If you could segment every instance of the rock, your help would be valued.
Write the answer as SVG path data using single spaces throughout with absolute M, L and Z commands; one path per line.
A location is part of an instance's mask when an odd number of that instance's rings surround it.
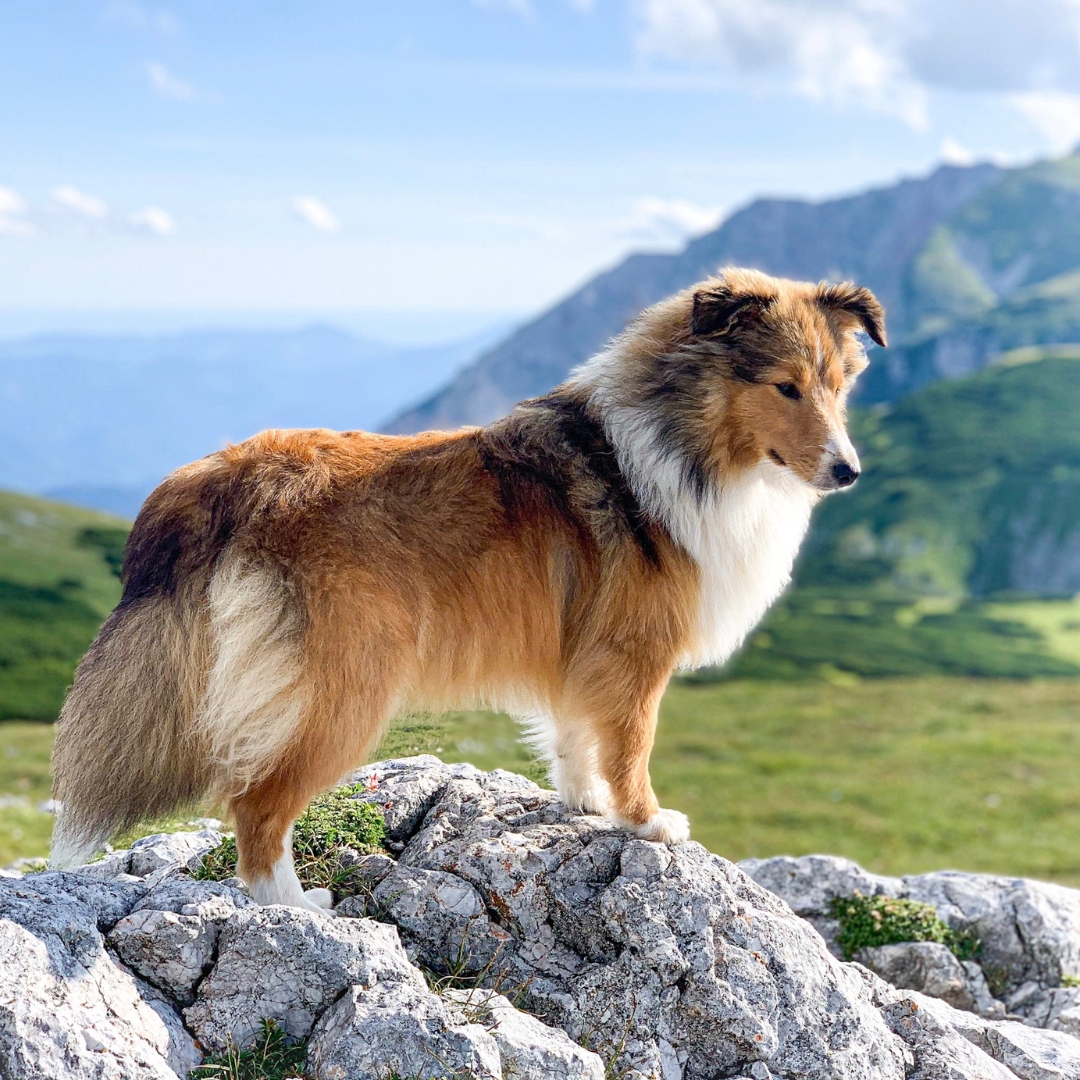
M 1059 987 L 1063 977 L 1080 974 L 1080 891 L 1033 880 L 945 871 L 890 880 L 866 872 L 848 860 L 825 856 L 744 861 L 741 865 L 755 880 L 786 900 L 796 912 L 809 920 L 834 946 L 837 923 L 828 916 L 828 903 L 834 897 L 851 895 L 855 890 L 917 900 L 934 906 L 940 918 L 953 929 L 975 935 L 981 944 L 976 958 L 978 973 L 968 964 L 963 965 L 972 1008 L 987 1017 L 1001 1016 L 1007 1011 L 1027 1017 L 1032 1010 L 1049 1014 L 1049 992 Z
M 1066 1032 L 1080 1038 L 1080 987 L 1040 989 L 1026 1001 L 1024 1010 L 1025 1021 L 1033 1026 Z
M 130 850 L 128 872 L 138 877 L 146 877 L 167 867 L 185 867 L 194 869 L 203 856 L 221 841 L 223 835 L 215 829 L 204 829 L 196 833 L 182 832 L 147 836 L 134 842 Z
M 627 1076 L 696 1079 L 737 1074 L 760 1060 L 779 1076 L 904 1077 L 906 1055 L 853 967 L 836 962 L 812 928 L 731 864 L 690 843 L 671 848 L 640 841 L 602 819 L 569 814 L 552 793 L 506 773 L 447 775 L 447 767 L 421 759 L 394 768 L 377 792 L 390 815 L 399 796 L 410 811 L 395 815 L 402 850 L 397 871 L 427 898 L 410 898 L 410 911 L 446 910 L 451 877 L 471 887 L 481 900 L 479 912 L 469 899 L 470 932 L 477 941 L 501 933 L 498 955 L 458 955 L 457 966 L 505 989 L 520 987 L 524 1006 L 617 1063 Z M 441 916 L 430 920 L 402 918 L 402 937 L 419 960 L 439 970 L 447 962 L 448 922 Z
M 516 1080 L 605 1080 L 605 1069 L 603 1059 L 573 1042 L 562 1030 L 549 1027 L 534 1017 L 515 1008 L 507 998 L 488 990 L 448 990 L 444 996 L 460 1006 L 467 1018 L 472 1017 L 494 1037 L 500 1053 L 504 1074 Z
M 308 1063 L 317 1080 L 383 1080 L 390 1075 L 424 1080 L 464 1075 L 479 1080 L 503 1080 L 504 1075 L 498 1046 L 494 1038 L 479 1024 L 465 1022 L 457 1010 L 451 1010 L 441 999 L 413 981 L 381 983 L 370 988 L 354 986 L 318 1021 L 308 1047 Z
M 194 1001 L 196 985 L 211 964 L 219 930 L 214 923 L 194 915 L 181 915 L 168 911 L 144 909 L 136 911 L 118 922 L 109 935 L 108 942 L 125 964 L 180 1004 L 189 1005 Z
M 366 920 L 339 919 L 286 906 L 250 907 L 236 911 L 220 928 L 216 965 L 200 984 L 197 999 L 184 1013 L 189 1026 L 203 1045 L 221 1049 L 231 1041 L 242 1046 L 256 1033 L 261 1019 L 276 1018 L 290 1037 L 307 1037 L 318 1017 L 350 987 L 402 982 L 423 989 L 423 976 L 410 964 L 394 928 Z
M 854 958 L 897 988 L 916 990 L 929 996 L 942 999 L 957 1008 L 974 1011 L 975 997 L 968 985 L 968 975 L 961 963 L 946 946 L 933 942 L 907 942 L 860 950 Z
M 9 1080 L 176 1080 L 202 1059 L 176 1013 L 159 1001 L 150 1003 L 143 994 L 149 988 L 113 962 L 106 951 L 99 926 L 124 915 L 142 894 L 142 888 L 92 881 L 67 873 L 37 875 L 17 881 L 0 881 L 0 1075 Z

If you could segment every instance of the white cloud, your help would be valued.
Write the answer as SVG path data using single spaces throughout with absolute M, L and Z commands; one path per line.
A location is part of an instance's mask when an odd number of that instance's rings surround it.
M 718 225 L 722 215 L 720 209 L 715 207 L 703 207 L 685 199 L 666 199 L 655 197 L 643 197 L 635 202 L 632 215 L 622 231 L 635 240 L 667 246 L 681 246 L 687 239 L 709 232 Z
M 946 164 L 957 166 L 971 166 L 975 160 L 975 155 L 957 140 L 951 137 L 945 137 L 940 141 L 939 152 L 942 159 Z
M 293 200 L 292 207 L 297 216 L 319 232 L 330 234 L 340 231 L 340 222 L 330 209 L 320 200 L 313 196 L 298 196 Z
M 61 185 L 54 188 L 51 193 L 53 201 L 63 207 L 85 217 L 93 219 L 104 219 L 108 214 L 108 207 L 105 202 L 70 185 Z
M 170 100 L 182 102 L 196 101 L 198 95 L 193 85 L 176 77 L 162 64 L 158 62 L 149 62 L 144 66 L 152 87 L 158 95 Z
M 904 0 L 838 0 L 829 4 L 813 0 L 640 0 L 637 46 L 644 55 L 693 64 L 717 64 L 743 77 L 776 82 L 806 97 L 843 105 L 858 104 L 896 115 L 915 128 L 927 127 L 926 90 L 911 76 L 897 46 Z
M 688 66 L 708 66 L 745 85 L 799 94 L 817 100 L 895 115 L 919 130 L 928 127 L 928 96 L 933 90 L 1019 95 L 1017 106 L 1044 130 L 1068 130 L 1069 105 L 1054 96 L 1080 94 L 1080 0 L 849 0 L 633 0 L 637 19 L 637 46 L 641 55 Z
M 1080 94 L 1048 91 L 1034 91 L 1010 96 L 1010 102 L 1044 137 L 1054 152 L 1063 152 L 1073 149 L 1080 141 Z
M 150 206 L 131 213 L 127 219 L 127 223 L 130 228 L 136 231 L 148 233 L 159 236 L 168 236 L 174 234 L 177 229 L 175 219 L 166 211 L 157 207 Z
M 31 223 L 22 219 L 27 210 L 27 206 L 19 194 L 12 189 L 0 185 L 0 235 L 4 235 L 24 238 L 32 236 L 37 232 Z
M 20 215 L 26 212 L 26 205 L 18 193 L 11 189 L 6 187 L 0 186 L 0 215 Z

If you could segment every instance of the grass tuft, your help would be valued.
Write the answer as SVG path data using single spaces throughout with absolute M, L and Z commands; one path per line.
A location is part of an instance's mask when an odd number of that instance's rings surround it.
M 275 1019 L 265 1019 L 260 1022 L 260 1033 L 250 1048 L 241 1049 L 231 1045 L 221 1054 L 212 1055 L 201 1065 L 189 1072 L 187 1080 L 302 1080 L 306 1077 L 307 1041 L 289 1039 Z
M 361 784 L 336 788 L 316 798 L 296 822 L 293 832 L 293 849 L 297 875 L 304 888 L 329 888 L 337 899 L 354 892 L 349 883 L 355 868 L 343 864 L 341 856 L 346 850 L 362 855 L 382 852 L 385 835 L 385 823 L 379 807 L 354 799 L 364 789 Z M 199 880 L 223 880 L 237 875 L 237 850 L 235 837 L 229 835 L 205 855 L 194 875 Z
M 833 898 L 829 906 L 830 915 L 839 920 L 840 930 L 836 940 L 846 960 L 851 960 L 860 949 L 899 943 L 916 942 L 936 942 L 944 945 L 961 960 L 970 960 L 979 952 L 980 943 L 973 935 L 953 930 L 940 919 L 932 905 L 908 899 L 896 899 L 884 896 L 865 896 L 858 891 L 851 896 Z

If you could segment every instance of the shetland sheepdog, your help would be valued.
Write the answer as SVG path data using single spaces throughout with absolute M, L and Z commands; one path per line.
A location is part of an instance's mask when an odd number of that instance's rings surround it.
M 860 466 L 845 429 L 845 399 L 867 360 L 858 333 L 885 345 L 883 310 L 869 290 L 850 284 L 796 283 L 741 269 L 729 269 L 652 307 L 559 387 L 487 427 L 402 437 L 324 430 L 270 430 L 175 471 L 147 499 L 130 534 L 123 567 L 123 595 L 78 668 L 59 723 L 54 758 L 58 812 L 53 865 L 76 865 L 121 829 L 211 797 L 226 805 L 236 830 L 241 872 L 256 901 L 324 909 L 326 890 L 303 891 L 292 866 L 291 827 L 310 800 L 364 760 L 396 712 L 484 705 L 526 719 L 550 761 L 552 783 L 568 808 L 608 816 L 648 840 L 676 843 L 689 837 L 687 818 L 656 803 L 648 768 L 661 695 L 675 668 L 724 662 L 784 588 L 814 505 L 824 494 L 854 483 Z

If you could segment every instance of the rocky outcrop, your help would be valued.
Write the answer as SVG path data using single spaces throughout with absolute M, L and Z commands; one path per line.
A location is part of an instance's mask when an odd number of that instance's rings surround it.
M 856 958 L 894 984 L 919 990 L 992 1018 L 1009 1015 L 1035 1026 L 1080 1034 L 1080 891 L 1052 884 L 1025 879 L 944 871 L 900 878 L 876 875 L 843 858 L 815 855 L 796 859 L 787 857 L 745 861 L 739 865 L 759 883 L 782 898 L 821 933 L 836 956 L 841 955 L 836 943 L 838 924 L 829 914 L 830 900 L 858 893 L 911 899 L 932 905 L 947 926 L 980 942 L 977 958 L 961 964 L 942 946 L 906 943 L 865 951 Z
M 379 763 L 360 772 L 361 799 L 380 805 L 387 823 L 389 854 L 353 858 L 352 895 L 339 902 L 336 916 L 255 904 L 231 884 L 193 880 L 187 870 L 215 836 L 157 837 L 141 843 L 140 857 L 118 852 L 85 871 L 0 879 L 0 1075 L 11 1080 L 183 1076 L 207 1051 L 251 1039 L 262 1019 L 273 1018 L 290 1037 L 307 1039 L 307 1072 L 317 1080 L 374 1080 L 388 1075 L 601 1080 L 606 1069 L 629 1080 L 966 1078 L 1080 1078 L 1080 1040 L 1067 1033 L 1061 977 L 1073 970 L 1072 891 L 1015 881 L 977 889 L 966 874 L 884 880 L 838 860 L 757 863 L 741 868 L 691 843 L 671 848 L 638 840 L 601 819 L 568 814 L 553 795 L 519 776 L 419 758 Z M 1013 1010 L 1021 987 L 1058 992 L 1019 1022 L 980 1016 L 970 973 L 933 949 L 887 946 L 864 956 L 898 985 L 829 951 L 828 900 L 855 888 L 893 890 L 922 889 L 989 932 L 991 899 L 1007 906 L 1015 935 L 991 939 L 995 998 Z M 788 889 L 793 905 L 753 879 Z M 904 986 L 918 982 L 937 999 Z

